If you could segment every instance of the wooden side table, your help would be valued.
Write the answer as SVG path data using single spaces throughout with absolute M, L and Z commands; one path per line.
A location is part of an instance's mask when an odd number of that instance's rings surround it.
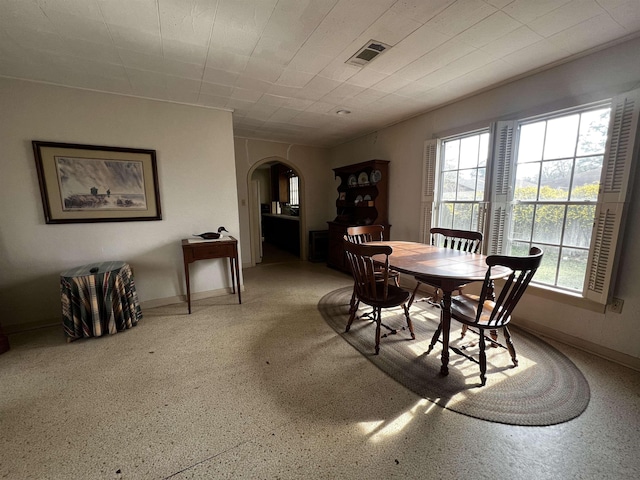
M 240 305 L 241 303 L 240 280 L 239 269 L 237 240 L 233 237 L 223 237 L 222 239 L 202 241 L 191 239 L 182 239 L 182 246 L 186 285 L 187 291 L 188 313 L 191 314 L 191 300 L 190 287 L 189 264 L 195 261 L 200 260 L 220 258 L 229 258 L 231 272 L 232 288 L 232 293 L 237 293 Z

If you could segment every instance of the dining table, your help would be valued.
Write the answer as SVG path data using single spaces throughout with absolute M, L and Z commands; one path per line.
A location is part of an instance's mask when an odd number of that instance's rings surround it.
M 451 299 L 452 293 L 468 283 L 479 281 L 484 281 L 488 268 L 485 255 L 472 253 L 410 241 L 381 241 L 379 242 L 366 242 L 372 244 L 388 245 L 392 248 L 392 252 L 389 256 L 389 268 L 404 274 L 421 277 L 421 282 L 436 286 L 442 290 L 441 313 L 443 349 L 441 359 L 441 374 L 448 375 L 449 351 L 449 341 L 451 321 Z M 491 269 L 490 279 L 504 278 L 512 272 L 508 267 L 496 266 Z M 384 263 L 384 255 L 373 256 L 374 261 Z

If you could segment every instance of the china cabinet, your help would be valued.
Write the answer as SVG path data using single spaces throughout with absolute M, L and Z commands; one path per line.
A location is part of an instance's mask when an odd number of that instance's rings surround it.
M 389 239 L 390 226 L 388 222 L 388 184 L 389 160 L 371 160 L 364 162 L 340 167 L 333 169 L 335 176 L 340 182 L 337 188 L 336 209 L 337 216 L 334 220 L 328 222 L 329 237 L 328 241 L 327 264 L 331 267 L 345 271 L 349 271 L 346 261 L 342 241 L 348 227 L 358 225 L 380 224 L 385 226 L 385 240 Z

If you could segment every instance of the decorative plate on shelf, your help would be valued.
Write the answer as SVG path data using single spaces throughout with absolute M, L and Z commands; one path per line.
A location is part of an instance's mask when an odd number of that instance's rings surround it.
M 379 182 L 381 180 L 382 176 L 382 174 L 380 170 L 372 170 L 371 174 L 370 175 L 370 182 L 371 184 L 375 184 Z
M 347 182 L 349 186 L 353 186 L 357 185 L 358 181 L 355 175 L 353 174 L 348 177 L 348 182 Z
M 363 197 L 360 195 L 358 195 L 355 199 L 354 203 L 357 205 L 363 201 Z
M 369 177 L 366 172 L 361 172 L 358 177 L 358 184 L 361 185 L 367 185 L 369 182 Z
M 371 195 L 368 194 L 364 196 L 363 199 L 365 201 L 367 201 L 372 200 Z

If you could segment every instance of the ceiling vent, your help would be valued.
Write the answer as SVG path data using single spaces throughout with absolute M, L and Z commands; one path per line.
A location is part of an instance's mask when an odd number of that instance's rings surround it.
M 388 45 L 374 40 L 370 40 L 348 60 L 344 63 L 357 66 L 362 66 L 366 65 L 391 47 Z

